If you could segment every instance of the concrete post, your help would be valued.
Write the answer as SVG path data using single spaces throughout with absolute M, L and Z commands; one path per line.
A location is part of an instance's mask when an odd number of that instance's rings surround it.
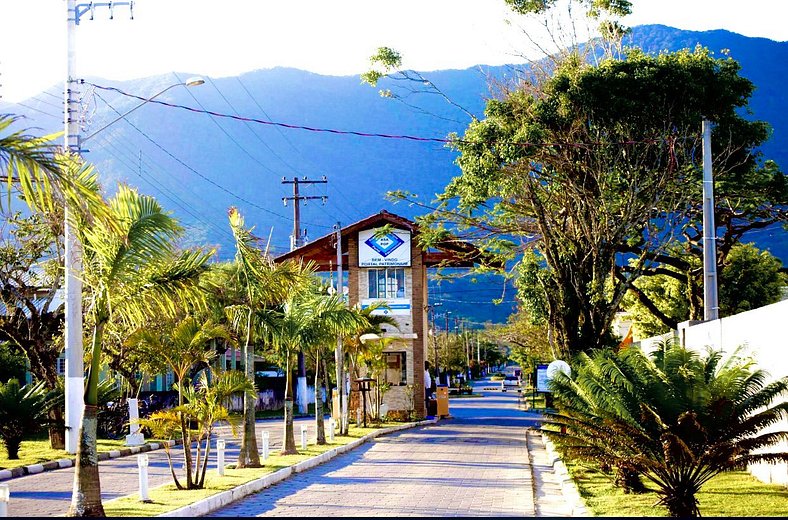
M 149 459 L 147 454 L 141 454 L 137 456 L 139 484 L 139 494 L 141 502 L 151 502 L 148 492 L 148 471 Z
M 225 451 L 226 443 L 224 439 L 217 439 L 217 472 L 219 476 L 224 476 L 225 466 Z
M 335 434 L 336 422 L 334 418 L 330 418 L 329 421 L 329 440 L 332 444 L 333 443 L 335 439 Z
M 8 504 L 10 500 L 10 492 L 8 484 L 0 484 L 0 517 L 8 517 Z
M 267 460 L 269 456 L 269 441 L 270 435 L 268 431 L 264 430 L 261 435 L 262 435 L 262 456 L 263 460 Z
M 305 425 L 301 425 L 301 449 L 306 449 L 307 447 L 307 426 Z

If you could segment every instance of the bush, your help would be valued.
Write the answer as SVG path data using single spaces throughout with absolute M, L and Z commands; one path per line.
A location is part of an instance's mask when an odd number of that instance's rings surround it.
M 44 386 L 44 382 L 22 386 L 21 387 L 17 379 L 12 379 L 5 384 L 0 381 L 0 437 L 5 445 L 9 460 L 18 459 L 20 444 L 25 436 L 36 432 L 46 424 L 47 400 L 48 392 Z

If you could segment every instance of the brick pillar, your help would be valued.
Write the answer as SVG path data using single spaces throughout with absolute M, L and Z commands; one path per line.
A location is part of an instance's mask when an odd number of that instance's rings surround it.
M 349 304 L 351 307 L 359 303 L 360 298 L 359 291 L 359 278 L 360 274 L 359 259 L 358 232 L 346 238 L 348 249 L 348 267 L 347 265 L 348 276 Z
M 412 295 L 411 306 L 413 329 L 416 337 L 413 341 L 414 404 L 415 415 L 419 418 L 426 417 L 426 410 L 424 376 L 425 348 L 427 343 L 425 335 L 426 329 L 426 312 L 425 308 L 426 302 L 426 268 L 423 261 L 424 252 L 416 244 L 415 240 L 412 240 Z

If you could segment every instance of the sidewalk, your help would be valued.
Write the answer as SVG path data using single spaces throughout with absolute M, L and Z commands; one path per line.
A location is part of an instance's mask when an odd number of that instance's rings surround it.
M 74 471 L 72 466 L 1 481 L 9 486 L 11 497 L 8 509 L 8 516 L 27 517 L 55 516 L 65 514 L 69 507 L 72 494 Z M 104 460 L 99 462 L 102 494 L 102 499 L 107 500 L 132 494 L 138 491 L 137 480 L 138 476 L 137 459 L 134 455 Z M 164 449 L 148 451 L 149 463 L 149 486 L 152 488 L 172 481 Z M 283 419 L 259 420 L 256 425 L 258 444 L 263 430 L 269 431 L 271 451 L 281 449 Z M 233 439 L 228 428 L 218 428 L 218 437 L 226 440 L 225 460 L 228 465 L 237 459 L 240 445 L 240 437 Z M 315 436 L 314 418 L 299 418 L 294 421 L 296 425 L 307 424 L 310 440 Z M 171 451 L 176 469 L 183 465 L 182 447 L 176 445 Z M 215 438 L 209 462 L 209 471 L 216 469 Z M 295 429 L 300 433 L 300 425 Z
M 485 397 L 452 400 L 450 406 L 451 419 L 382 437 L 302 473 L 289 474 L 287 479 L 217 511 L 215 515 L 381 516 L 571 516 L 585 513 L 577 503 L 554 455 L 545 445 L 540 434 L 527 430 L 539 420 L 539 415 L 518 410 L 515 395 L 484 391 Z M 8 516 L 54 516 L 66 514 L 70 504 L 73 482 L 73 468 L 65 468 L 7 480 L 11 493 Z M 129 456 L 99 462 L 103 500 L 135 494 L 137 490 L 137 457 Z M 149 452 L 149 484 L 152 488 L 172 481 L 164 450 Z M 282 419 L 257 421 L 258 440 L 264 428 L 269 432 L 272 451 L 281 448 Z M 226 463 L 232 463 L 237 457 L 240 440 L 229 437 L 229 428 L 221 428 L 218 434 L 227 441 Z M 314 418 L 295 419 L 296 425 L 307 423 L 311 443 L 314 436 Z M 182 465 L 181 448 L 176 446 L 172 451 L 177 469 Z M 209 472 L 216 467 L 214 450 L 209 463 Z

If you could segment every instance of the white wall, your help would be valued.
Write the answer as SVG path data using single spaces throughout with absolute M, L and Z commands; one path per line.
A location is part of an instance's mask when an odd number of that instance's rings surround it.
M 780 302 L 718 320 L 690 325 L 688 323 L 680 324 L 678 332 L 679 340 L 689 349 L 704 351 L 707 346 L 711 346 L 716 350 L 722 350 L 729 354 L 742 344 L 746 347 L 740 354 L 748 354 L 754 358 L 760 368 L 768 372 L 773 379 L 780 378 L 788 376 L 788 299 Z M 788 462 L 779 464 L 760 464 L 752 465 L 747 469 L 761 481 L 788 485 Z M 788 431 L 788 420 L 785 419 L 767 429 L 771 431 Z M 664 336 L 641 340 L 642 349 L 648 351 L 653 344 Z M 768 451 L 788 451 L 788 442 L 783 442 Z

